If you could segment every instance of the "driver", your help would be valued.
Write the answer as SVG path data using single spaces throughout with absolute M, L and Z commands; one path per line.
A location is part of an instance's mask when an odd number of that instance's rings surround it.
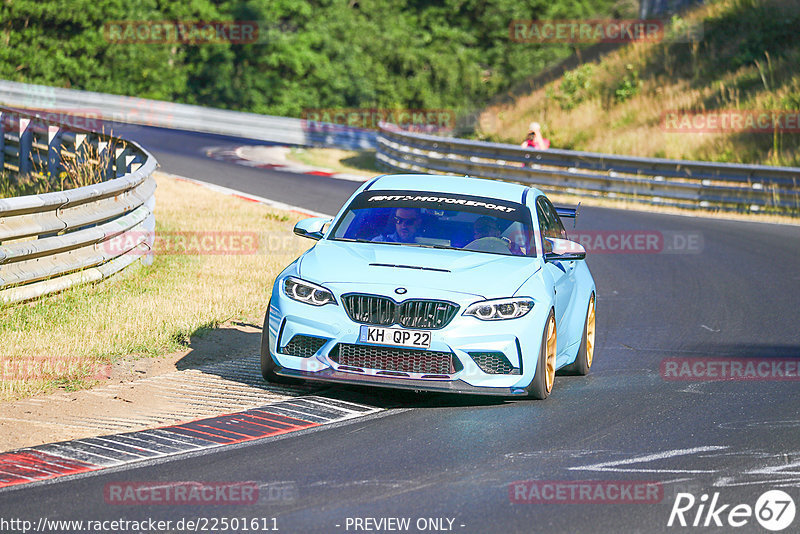
M 380 235 L 371 240 L 377 242 L 388 242 L 411 243 L 416 242 L 416 238 L 419 234 L 422 226 L 422 215 L 420 209 L 416 208 L 396 208 L 393 220 L 395 227 L 395 231 L 388 235 Z

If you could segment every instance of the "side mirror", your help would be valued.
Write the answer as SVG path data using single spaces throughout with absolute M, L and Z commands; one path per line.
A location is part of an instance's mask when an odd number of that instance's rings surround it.
M 332 222 L 331 218 L 315 217 L 301 220 L 295 226 L 293 231 L 298 236 L 310 238 L 316 240 L 320 240 L 324 234 L 324 227 L 328 224 Z
M 563 261 L 582 260 L 586 258 L 586 250 L 582 245 L 576 242 L 564 239 L 546 238 L 543 241 L 544 245 L 545 261 L 552 261 L 559 260 Z

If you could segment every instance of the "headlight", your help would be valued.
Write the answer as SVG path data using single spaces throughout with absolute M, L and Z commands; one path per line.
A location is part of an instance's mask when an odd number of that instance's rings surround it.
M 332 292 L 323 287 L 297 278 L 289 277 L 284 282 L 284 292 L 291 299 L 316 306 L 322 306 L 329 303 L 337 304 Z
M 470 315 L 482 320 L 499 320 L 512 319 L 524 316 L 534 307 L 534 301 L 529 298 L 505 298 L 500 299 L 481 301 L 470 305 L 464 313 L 464 315 Z

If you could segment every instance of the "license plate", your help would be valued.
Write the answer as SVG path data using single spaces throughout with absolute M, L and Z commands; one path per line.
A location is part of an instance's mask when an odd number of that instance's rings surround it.
M 363 343 L 398 346 L 425 349 L 430 348 L 431 333 L 427 331 L 409 330 L 398 328 L 391 328 L 367 326 L 360 326 L 360 332 L 359 341 Z

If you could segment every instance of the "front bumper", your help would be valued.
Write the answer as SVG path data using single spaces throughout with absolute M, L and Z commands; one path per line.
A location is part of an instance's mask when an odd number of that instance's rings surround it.
M 277 366 L 276 373 L 281 376 L 323 381 L 417 390 L 509 396 L 525 395 L 524 389 L 533 379 L 544 326 L 550 307 L 549 303 L 537 303 L 532 311 L 520 318 L 502 321 L 482 321 L 474 317 L 462 315 L 467 306 L 478 299 L 473 296 L 447 294 L 403 295 L 409 298 L 425 298 L 445 300 L 458 303 L 461 309 L 445 328 L 431 330 L 431 343 L 429 351 L 452 354 L 456 371 L 444 375 L 407 372 L 389 374 L 385 370 L 362 367 L 358 372 L 350 366 L 342 366 L 335 359 L 340 343 L 367 346 L 359 341 L 360 324 L 350 320 L 337 293 L 338 304 L 315 307 L 289 299 L 276 286 L 269 312 L 269 346 L 270 356 Z M 485 372 L 473 356 L 477 353 L 501 353 L 511 366 L 511 370 L 503 373 Z M 321 345 L 310 354 L 295 356 L 284 352 L 287 345 L 296 336 L 319 337 Z

